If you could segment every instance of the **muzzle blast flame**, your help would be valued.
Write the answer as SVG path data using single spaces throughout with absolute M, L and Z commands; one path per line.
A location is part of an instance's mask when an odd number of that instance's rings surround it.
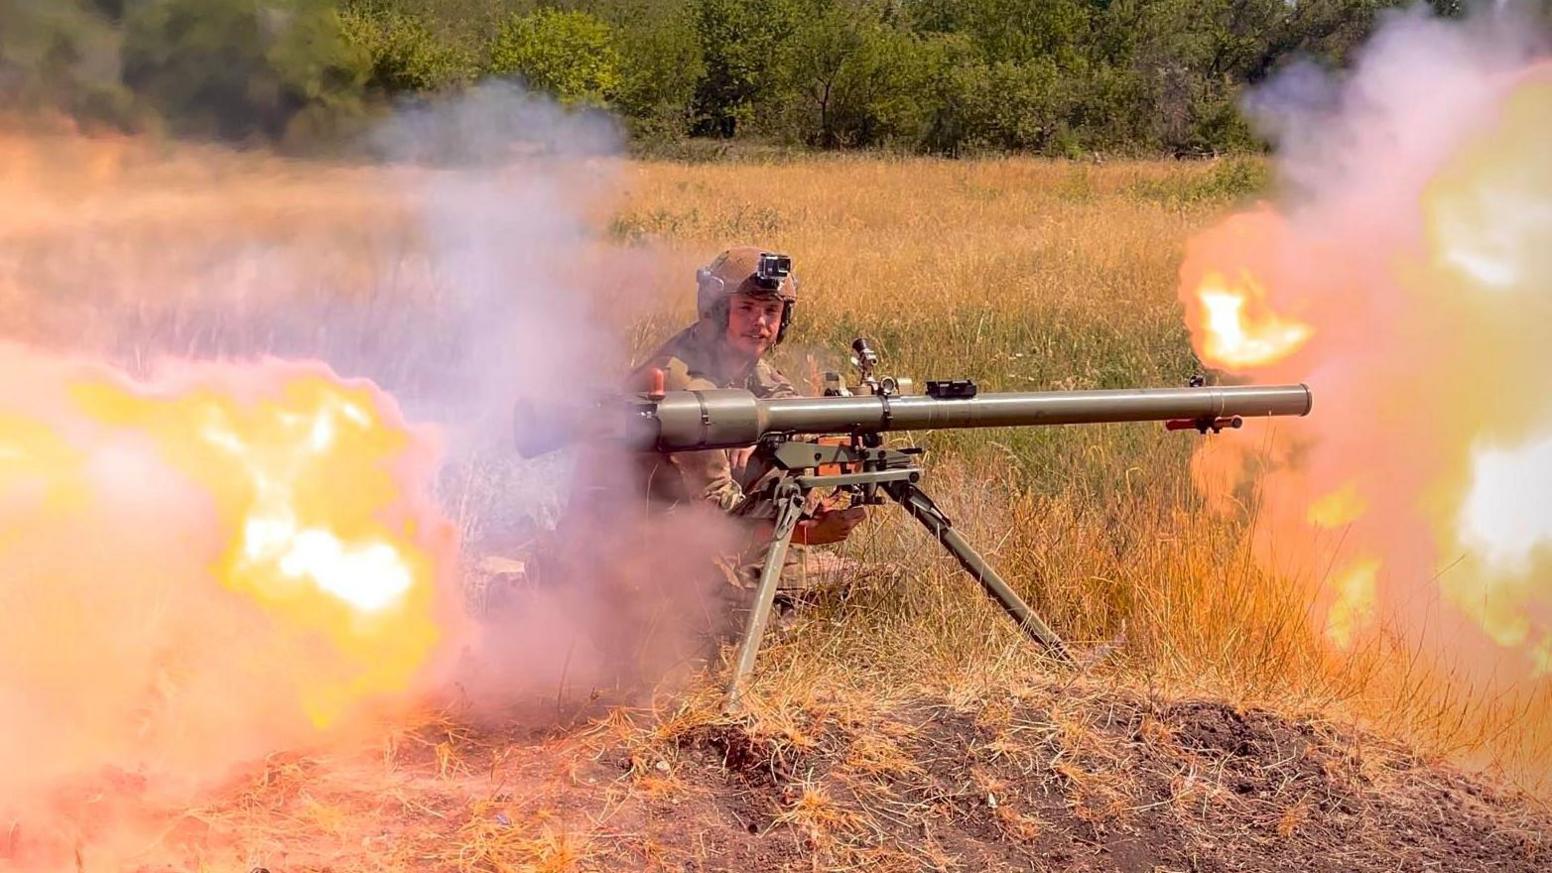
M 1514 51 L 1480 44 L 1482 31 L 1408 17 L 1381 35 L 1342 93 L 1344 109 L 1335 117 L 1295 118 L 1289 127 L 1325 131 L 1311 140 L 1290 140 L 1281 157 L 1286 177 L 1301 185 L 1291 202 L 1237 214 L 1193 241 L 1182 269 L 1181 293 L 1198 354 L 1207 365 L 1262 380 L 1307 381 L 1323 400 L 1309 420 L 1272 437 L 1217 439 L 1194 459 L 1197 480 L 1225 508 L 1248 469 L 1258 470 L 1256 549 L 1267 568 L 1313 585 L 1316 628 L 1334 649 L 1350 651 L 1388 639 L 1430 653 L 1441 668 L 1474 682 L 1523 683 L 1552 673 L 1552 255 L 1552 64 L 1513 64 Z

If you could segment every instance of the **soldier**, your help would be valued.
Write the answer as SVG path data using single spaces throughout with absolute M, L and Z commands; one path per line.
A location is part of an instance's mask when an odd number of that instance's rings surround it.
M 641 454 L 622 458 L 611 449 L 593 447 L 579 457 L 571 500 L 558 528 L 528 561 L 491 565 L 486 575 L 504 575 L 506 582 L 486 581 L 471 597 L 485 614 L 512 600 L 512 592 L 536 580 L 553 579 L 580 603 L 605 602 L 596 634 L 611 666 L 657 676 L 662 661 L 705 655 L 704 643 L 722 640 L 737 630 L 763 565 L 774 523 L 774 506 L 763 486 L 775 479 L 753 459 L 753 449 Z M 730 248 L 697 273 L 697 321 L 655 350 L 627 379 L 627 391 L 647 391 L 661 370 L 664 390 L 746 389 L 763 398 L 799 397 L 790 382 L 765 358 L 790 328 L 799 285 L 788 258 L 749 246 Z M 842 561 L 804 548 L 842 542 L 864 518 L 863 507 L 833 508 L 815 503 L 796 528 L 781 579 L 780 599 L 789 606 L 797 594 L 837 578 Z M 695 523 L 694 514 L 707 511 L 734 517 L 747 528 L 740 532 Z M 653 638 L 669 611 L 693 640 Z M 698 582 L 713 585 L 724 609 L 712 609 Z M 715 554 L 722 573 L 707 565 Z M 671 550 L 654 545 L 666 541 L 677 543 Z M 647 496 L 646 507 L 631 497 Z
M 654 369 L 663 372 L 665 390 L 746 389 L 763 398 L 799 397 L 790 382 L 764 357 L 784 339 L 792 320 L 800 283 L 789 258 L 749 245 L 729 248 L 697 273 L 697 307 L 699 320 L 660 346 L 631 376 L 632 389 L 646 389 Z M 669 504 L 700 500 L 736 516 L 751 519 L 771 519 L 774 507 L 758 490 L 770 471 L 751 464 L 752 448 L 662 454 L 645 452 L 640 459 L 647 494 L 657 502 Z M 794 532 L 793 542 L 800 545 L 823 545 L 843 541 L 862 520 L 866 511 L 861 507 L 833 508 L 815 505 Z M 739 571 L 750 585 L 758 573 L 759 561 L 750 559 Z M 802 553 L 799 548 L 788 569 L 801 571 Z M 784 582 L 799 581 L 788 572 Z

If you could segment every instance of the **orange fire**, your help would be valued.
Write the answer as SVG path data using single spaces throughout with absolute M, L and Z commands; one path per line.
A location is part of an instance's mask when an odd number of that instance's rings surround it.
M 416 689 L 450 630 L 446 583 L 456 559 L 454 537 L 429 495 L 436 459 L 431 435 L 407 426 L 392 400 L 369 384 L 343 382 L 322 365 L 266 361 L 246 364 L 169 362 L 150 381 L 135 381 L 104 365 L 0 344 L 0 598 L 0 692 L 0 797 L 12 800 L 59 787 L 107 766 L 180 780 L 221 777 L 222 768 L 285 743 L 307 742 L 375 706 Z
M 1183 286 L 1192 290 L 1182 296 L 1196 343 L 1205 361 L 1230 369 L 1261 367 L 1281 360 L 1298 351 L 1312 335 L 1313 327 L 1277 309 L 1261 276 L 1275 276 L 1274 264 L 1259 263 L 1248 256 L 1262 252 L 1253 245 L 1244 245 L 1267 235 L 1279 233 L 1284 221 L 1268 208 L 1233 217 L 1218 229 L 1212 246 L 1193 245 L 1182 268 Z M 1224 261 L 1225 250 L 1245 258 Z
M 1253 366 L 1278 360 L 1298 349 L 1311 333 L 1309 325 L 1284 320 L 1271 311 L 1251 314 L 1264 307 L 1261 303 L 1264 292 L 1252 276 L 1243 275 L 1234 283 L 1215 273 L 1210 273 L 1198 289 L 1198 297 L 1206 314 L 1205 322 L 1206 334 L 1205 350 L 1209 356 L 1238 367 Z
M 1544 144 L 1552 139 L 1552 67 L 1540 66 L 1512 78 L 1450 91 L 1477 100 L 1460 115 L 1490 120 L 1483 130 L 1460 125 L 1411 154 L 1390 139 L 1381 154 L 1349 156 L 1347 183 L 1291 210 L 1265 206 L 1229 219 L 1193 241 L 1182 269 L 1181 295 L 1198 355 L 1207 365 L 1268 381 L 1307 381 L 1318 398 L 1313 416 L 1295 428 L 1277 427 L 1255 444 L 1238 434 L 1205 449 L 1194 462 L 1198 483 L 1220 499 L 1257 457 L 1274 472 L 1261 480 L 1256 548 L 1269 568 L 1313 585 L 1316 626 L 1340 650 L 1381 633 L 1429 643 L 1440 662 L 1477 676 L 1537 677 L 1552 674 L 1552 360 L 1552 206 L 1552 171 Z M 1372 158 L 1368 176 L 1350 171 Z
M 550 373 L 566 331 L 530 335 L 533 324 L 566 324 L 541 304 L 595 282 L 570 279 L 592 241 L 556 232 L 605 193 L 598 168 L 552 160 L 477 168 L 288 160 L 258 150 L 3 126 L 0 118 L 0 385 L 0 867 L 11 843 L 44 847 L 39 869 L 57 869 L 84 840 L 102 867 L 106 831 L 124 830 L 132 869 L 156 835 L 127 820 L 120 829 L 89 799 L 112 795 L 135 809 L 185 809 L 209 785 L 274 752 L 356 748 L 360 733 L 478 672 L 483 704 L 493 708 L 545 682 L 545 669 L 575 680 L 588 657 L 562 646 L 589 628 L 572 611 L 483 637 L 463 619 L 456 537 L 437 497 L 458 508 L 459 533 L 505 523 L 508 495 L 464 454 L 444 468 L 439 434 L 409 424 L 380 384 L 428 400 L 468 448 L 488 435 L 470 415 L 494 410 L 511 373 Z M 344 380 L 323 364 L 258 358 L 264 354 L 314 358 L 379 381 Z M 537 502 L 550 496 L 537 486 L 521 495 Z

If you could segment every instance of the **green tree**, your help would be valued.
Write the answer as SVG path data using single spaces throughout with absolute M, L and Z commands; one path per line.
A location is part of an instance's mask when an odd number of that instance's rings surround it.
M 1136 115 L 1141 110 L 1148 123 L 1135 134 L 1141 143 L 1185 155 L 1248 147 L 1254 142 L 1236 107 L 1244 83 L 1266 74 L 1272 54 L 1269 46 L 1292 12 L 1284 0 L 1114 0 L 1095 22 L 1097 58 L 1101 63 L 1129 70 L 1135 86 L 1147 96 L 1142 104 L 1099 106 L 1094 108 Z
M 542 9 L 530 14 L 513 16 L 502 25 L 492 45 L 488 70 L 495 75 L 519 75 L 530 87 L 547 92 L 565 103 L 606 105 L 621 85 L 620 58 L 609 25 L 595 16 L 580 10 Z
M 688 7 L 655 4 L 637 10 L 616 26 L 617 49 L 620 60 L 620 83 L 613 103 L 630 121 L 632 131 L 639 137 L 659 139 L 680 137 L 688 132 L 692 123 L 696 89 L 706 69 L 694 19 Z
M 1055 148 L 1058 135 L 1065 132 L 1068 115 L 1068 73 L 1058 68 L 1054 60 L 1048 57 L 1017 63 L 1000 61 L 977 68 L 968 93 L 974 144 L 1005 151 L 1051 152 Z
M 919 0 L 909 4 L 909 20 L 923 32 L 960 33 L 970 38 L 988 62 L 1009 62 L 1017 64 L 1034 59 L 1069 53 L 1080 47 L 1087 33 L 1091 7 L 1101 4 L 1088 0 Z
M 968 110 L 968 95 L 973 86 L 974 73 L 982 66 L 978 51 L 966 35 L 954 33 L 933 33 L 919 39 L 914 57 L 917 106 L 921 121 L 913 141 L 917 148 L 932 153 L 957 157 L 970 143 L 975 122 Z
M 1153 93 L 1146 78 L 1131 66 L 1097 62 L 1088 67 L 1086 76 L 1077 88 L 1069 122 L 1071 130 L 1080 139 L 1082 149 L 1134 153 L 1155 153 L 1160 149 L 1155 124 L 1156 111 Z
M 61 108 L 75 115 L 126 124 L 161 116 L 174 131 L 235 138 L 291 135 L 355 113 L 360 93 L 414 94 L 461 87 L 486 74 L 517 76 L 564 101 L 615 108 L 638 139 L 771 134 L 823 148 L 891 146 L 951 155 L 985 149 L 1068 155 L 1088 150 L 1198 154 L 1259 147 L 1240 109 L 1242 94 L 1296 57 L 1336 68 L 1350 63 L 1385 11 L 1414 0 L 910 0 L 0 0 L 0 108 Z M 1454 18 L 1489 0 L 1427 0 L 1436 14 Z M 1552 0 L 1497 0 L 1524 8 L 1528 21 L 1547 19 Z
M 1267 57 L 1259 69 L 1249 72 L 1251 82 L 1262 78 L 1283 61 L 1296 57 L 1311 59 L 1328 66 L 1337 67 L 1346 65 L 1372 32 L 1381 12 L 1404 4 L 1407 0 L 1301 0 L 1283 20 L 1275 33 L 1269 34 Z
M 119 34 L 110 21 L 91 6 L 76 2 L 47 2 L 43 0 L 0 0 L 0 108 L 31 111 L 46 107 L 61 109 L 78 117 L 113 122 L 129 121 L 132 95 L 120 85 L 118 65 Z
M 332 115 L 354 113 L 366 72 L 366 58 L 344 39 L 335 5 L 327 0 L 133 0 L 125 4 L 122 61 L 122 80 L 161 114 L 176 131 L 234 139 L 256 136 L 280 138 L 293 127 L 324 127 Z
M 808 10 L 808 5 L 798 0 L 695 0 L 694 14 L 706 71 L 698 84 L 695 101 L 697 133 L 729 137 L 754 119 L 757 111 L 768 100 L 777 83 L 776 57 Z
M 469 84 L 479 75 L 479 62 L 475 53 L 468 45 L 455 42 L 429 25 L 423 15 L 375 0 L 346 4 L 341 13 L 343 33 L 348 42 L 359 49 L 367 59 L 368 73 L 365 84 L 369 89 L 388 94 L 434 91 Z
M 891 19 L 892 4 L 867 0 L 837 0 L 802 22 L 782 47 L 778 57 L 776 102 L 786 136 L 821 147 L 865 147 L 891 142 L 917 146 L 931 118 L 930 105 L 921 98 L 929 86 L 930 57 L 922 39 Z
M 872 41 L 875 16 L 865 7 L 837 3 L 803 22 L 784 46 L 778 75 L 793 100 L 789 103 L 799 117 L 812 116 L 812 121 L 800 121 L 801 139 L 825 147 L 841 145 L 840 127 L 868 110 L 858 104 L 857 91 L 868 75 L 877 73 L 878 62 Z

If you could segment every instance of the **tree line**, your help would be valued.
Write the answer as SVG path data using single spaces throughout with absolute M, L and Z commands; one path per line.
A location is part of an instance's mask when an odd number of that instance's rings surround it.
M 1383 15 L 1406 0 L 571 0 L 0 0 L 0 107 L 64 111 L 84 120 L 236 140 L 256 138 L 303 142 L 334 137 L 378 106 L 456 91 L 490 77 L 514 78 L 573 107 L 611 110 L 643 147 L 695 137 L 750 138 L 824 148 L 880 148 L 948 155 L 1007 150 L 1069 157 L 1091 152 L 1190 155 L 1256 148 L 1258 143 L 1238 104 L 1242 91 L 1296 61 L 1337 67 L 1346 63 Z M 1461 15 L 1464 0 L 1429 0 L 1435 14 Z

